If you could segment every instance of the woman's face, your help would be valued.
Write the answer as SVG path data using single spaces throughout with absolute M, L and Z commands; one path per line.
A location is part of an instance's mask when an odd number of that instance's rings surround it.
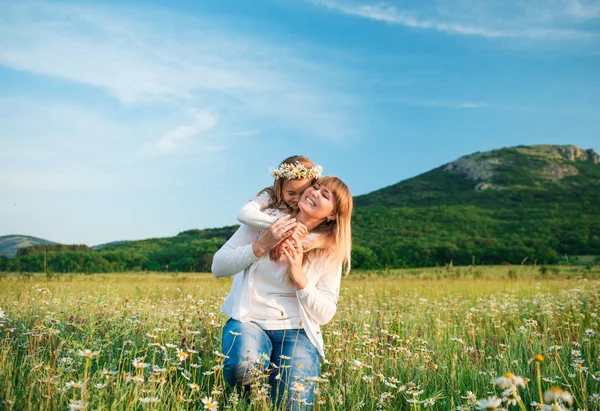
M 296 208 L 303 192 L 310 186 L 311 182 L 309 179 L 294 179 L 292 180 L 286 180 L 283 184 L 283 200 L 287 205 L 291 207 Z
M 320 219 L 324 219 L 330 216 L 335 217 L 336 201 L 334 196 L 330 189 L 326 186 L 315 183 L 304 191 L 298 205 L 300 211 L 313 218 Z

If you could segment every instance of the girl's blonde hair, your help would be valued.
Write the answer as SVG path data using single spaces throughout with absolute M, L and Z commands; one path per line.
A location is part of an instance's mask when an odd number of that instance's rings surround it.
M 324 222 L 312 231 L 321 235 L 309 244 L 304 245 L 304 250 L 305 262 L 309 259 L 312 254 L 319 254 L 336 263 L 342 264 L 345 273 L 349 273 L 351 266 L 351 250 L 352 246 L 351 229 L 351 217 L 353 209 L 353 199 L 350 190 L 339 178 L 332 176 L 327 176 L 317 179 L 316 183 L 325 186 L 332 192 L 336 202 L 336 219 Z
M 259 195 L 265 192 L 269 194 L 272 200 L 271 201 L 266 208 L 270 208 L 279 209 L 284 208 L 289 209 L 290 207 L 284 202 L 283 195 L 283 183 L 288 180 L 284 178 L 276 178 L 274 182 L 273 186 L 267 187 L 261 190 L 257 195 Z M 280 167 L 285 164 L 292 166 L 297 163 L 299 163 L 309 169 L 310 169 L 316 166 L 311 160 L 304 156 L 294 155 L 285 159 L 280 163 Z M 312 178 L 310 183 L 313 183 L 318 179 Z

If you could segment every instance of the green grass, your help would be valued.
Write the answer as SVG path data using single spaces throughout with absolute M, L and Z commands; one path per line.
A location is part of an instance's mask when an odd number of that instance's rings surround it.
M 503 390 L 492 382 L 500 375 L 510 372 L 529 380 L 517 392 L 526 409 L 552 386 L 560 387 L 574 396 L 573 408 L 599 410 L 596 394 L 600 392 L 599 307 L 600 271 L 578 266 L 547 269 L 529 266 L 449 267 L 354 272 L 342 280 L 341 298 L 335 320 L 323 327 L 327 357 L 318 386 L 316 409 L 423 409 L 454 410 L 459 406 L 475 410 L 475 404 L 469 402 L 469 392 L 478 399 L 502 395 Z M 87 409 L 203 409 L 202 399 L 211 395 L 220 408 L 245 410 L 267 408 L 269 401 L 260 397 L 260 384 L 255 387 L 253 396 L 236 400 L 234 391 L 223 383 L 220 367 L 220 332 L 226 319 L 218 310 L 230 286 L 230 279 L 215 279 L 209 274 L 162 275 L 107 274 L 103 275 L 62 275 L 52 278 L 3 275 L 0 282 L 0 409 L 67 409 L 85 403 Z M 544 362 L 529 361 L 538 353 L 544 357 Z M 134 368 L 135 359 L 146 364 L 144 368 Z M 153 399 L 155 403 L 144 404 L 140 399 Z M 520 409 L 519 402 L 508 409 Z

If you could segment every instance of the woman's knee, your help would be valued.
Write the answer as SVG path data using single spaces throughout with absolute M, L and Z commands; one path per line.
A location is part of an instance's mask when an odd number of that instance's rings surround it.
M 269 366 L 269 360 L 272 349 L 272 345 L 270 340 L 266 333 L 255 324 L 251 323 L 244 323 L 234 320 L 230 320 L 223 329 L 223 351 L 225 355 L 223 366 L 223 374 L 226 381 L 231 385 L 249 385 L 256 374 L 261 373 Z

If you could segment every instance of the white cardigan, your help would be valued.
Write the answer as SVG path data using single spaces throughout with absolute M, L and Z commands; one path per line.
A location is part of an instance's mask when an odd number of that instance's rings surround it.
M 252 244 L 261 237 L 265 230 L 242 225 L 214 256 L 212 266 L 212 272 L 215 277 L 235 276 L 232 287 L 223 304 L 221 312 L 241 322 L 249 321 L 247 314 L 253 301 L 252 292 L 254 280 L 255 263 L 259 259 L 253 254 Z M 296 292 L 300 312 L 301 324 L 310 340 L 318 350 L 319 354 L 324 358 L 324 347 L 322 335 L 319 326 L 328 323 L 333 317 L 337 309 L 342 268 L 341 264 L 335 264 L 328 261 L 324 257 L 311 256 L 303 268 L 309 282 L 303 289 Z M 269 259 L 268 252 L 259 257 Z

